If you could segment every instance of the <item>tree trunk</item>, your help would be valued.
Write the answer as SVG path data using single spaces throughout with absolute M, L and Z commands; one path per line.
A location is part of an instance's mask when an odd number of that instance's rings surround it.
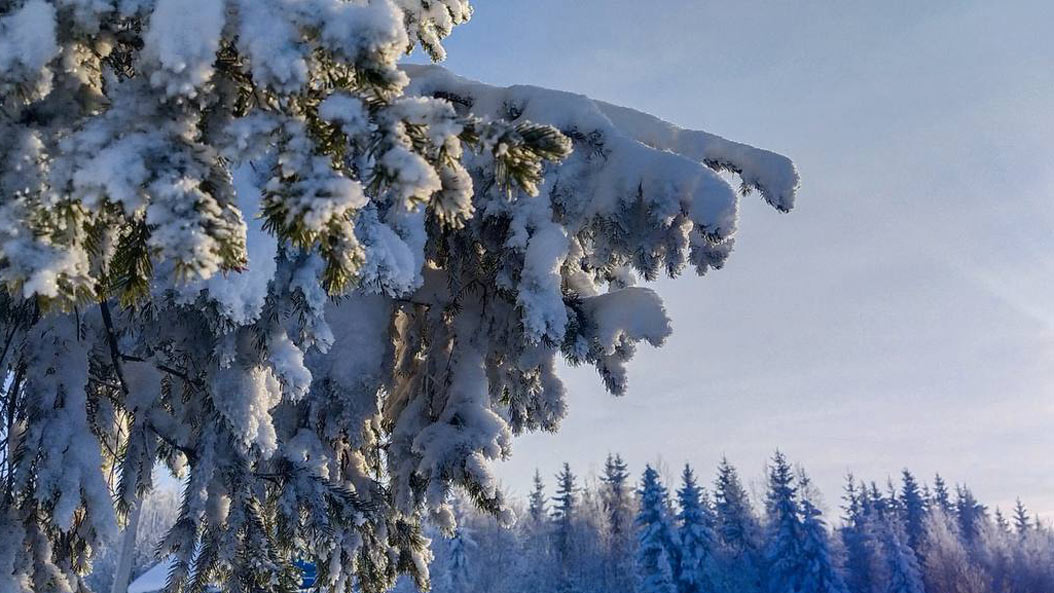
M 136 549 L 136 543 L 138 527 L 142 505 L 142 501 L 137 501 L 131 511 L 122 539 L 119 558 L 110 593 L 127 593 Z

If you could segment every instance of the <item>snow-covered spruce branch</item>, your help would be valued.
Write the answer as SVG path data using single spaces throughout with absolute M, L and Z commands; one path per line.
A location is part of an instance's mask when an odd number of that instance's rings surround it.
M 295 557 L 315 561 L 328 591 L 384 591 L 403 572 L 426 586 L 429 551 L 423 520 L 454 530 L 448 502 L 453 487 L 467 492 L 479 507 L 507 519 L 508 507 L 490 471 L 490 462 L 509 455 L 514 433 L 557 429 L 566 407 L 556 362 L 593 365 L 614 394 L 626 392 L 626 364 L 640 340 L 659 346 L 671 331 L 660 297 L 634 280 L 721 267 L 733 247 L 739 195 L 716 171 L 733 172 L 780 210 L 790 209 L 798 181 L 794 166 L 782 157 L 574 95 L 530 87 L 495 88 L 455 77 L 440 68 L 398 67 L 399 58 L 417 45 L 440 59 L 441 39 L 472 14 L 466 0 L 176 0 L 96 1 L 0 0 L 0 319 L 4 323 L 2 456 L 6 484 L 0 520 L 0 591 L 81 591 L 95 550 L 152 484 L 152 470 L 158 462 L 185 480 L 181 512 L 159 549 L 178 558 L 168 586 L 175 592 L 215 579 L 235 591 L 292 586 Z

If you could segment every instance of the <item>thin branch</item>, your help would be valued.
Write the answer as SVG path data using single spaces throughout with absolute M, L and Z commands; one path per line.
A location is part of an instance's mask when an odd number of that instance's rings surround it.
M 129 397 L 129 390 L 121 366 L 121 360 L 138 361 L 146 362 L 139 357 L 127 356 L 120 353 L 109 307 L 107 301 L 100 301 L 100 308 L 107 333 L 110 352 L 115 372 L 119 381 L 121 390 L 125 397 Z M 145 424 L 156 436 L 175 449 L 180 451 L 192 460 L 196 458 L 193 449 L 180 445 L 176 440 L 165 434 L 148 418 L 144 418 Z M 155 365 L 161 370 L 182 376 L 185 380 L 192 383 L 186 375 L 163 365 Z
M 200 388 L 199 382 L 189 376 L 186 372 L 161 363 L 153 362 L 152 364 L 159 370 L 181 379 L 187 383 Z M 120 355 L 122 360 L 133 362 L 150 362 L 146 359 L 141 357 L 123 354 Z
M 91 374 L 88 377 L 88 382 L 100 386 L 108 388 L 108 390 L 120 390 L 120 385 L 112 383 L 104 379 Z M 118 399 L 107 392 L 105 395 L 110 401 L 116 404 L 121 403 Z
M 183 453 L 192 462 L 197 461 L 197 456 L 194 450 L 185 446 L 181 445 L 172 437 L 163 433 L 153 422 L 148 419 L 145 419 L 146 428 L 150 429 L 155 435 L 171 447 Z
M 12 440 L 12 434 L 14 429 L 15 411 L 17 407 L 17 401 L 21 387 L 25 374 L 25 363 L 18 365 L 14 378 L 8 391 L 8 407 L 6 411 L 5 438 L 5 448 L 7 451 L 7 480 L 5 496 L 5 501 L 9 502 L 13 499 L 14 485 L 14 451 L 9 450 Z
M 268 481 L 276 485 L 282 485 L 282 481 L 283 475 L 275 473 L 253 472 L 252 474 L 254 477 Z
M 121 390 L 126 397 L 129 395 L 129 390 L 120 364 L 121 358 L 109 306 L 107 301 L 104 300 L 99 303 L 103 321 L 106 329 L 108 342 L 112 361 L 114 369 L 120 384 Z
M 14 336 L 21 324 L 20 322 L 16 321 L 12 323 L 10 330 L 7 334 L 2 352 L 0 352 L 0 367 L 2 367 L 4 361 L 5 361 Z

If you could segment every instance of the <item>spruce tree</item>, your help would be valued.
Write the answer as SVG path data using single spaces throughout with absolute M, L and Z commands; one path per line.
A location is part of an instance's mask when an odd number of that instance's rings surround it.
M 470 560 L 471 550 L 477 546 L 466 527 L 459 525 L 449 543 L 447 569 L 444 577 L 444 589 L 451 593 L 462 593 L 467 589 L 470 582 Z
M 850 473 L 846 477 L 846 484 L 843 491 L 843 524 L 839 531 L 846 556 L 846 578 L 848 590 L 854 593 L 872 593 L 875 579 L 874 570 L 874 555 L 875 545 L 867 507 L 870 498 L 862 484 L 858 485 L 854 476 Z
M 934 479 L 933 502 L 936 508 L 947 515 L 951 516 L 954 510 L 949 490 L 945 481 L 939 474 L 936 474 Z
M 808 495 L 804 494 L 800 497 L 801 529 L 801 566 L 799 580 L 793 589 L 782 588 L 778 591 L 794 591 L 802 593 L 847 593 L 845 581 L 835 563 L 831 553 L 829 532 L 820 512 Z M 799 482 L 799 490 L 806 494 L 809 490 L 808 478 L 802 473 Z
M 956 491 L 955 513 L 959 534 L 968 548 L 971 549 L 977 543 L 987 518 L 987 511 L 984 506 L 978 503 L 969 488 L 965 486 L 957 486 Z
M 770 464 L 766 497 L 767 524 L 766 547 L 767 590 L 771 593 L 846 593 L 845 584 L 831 557 L 828 532 L 820 512 L 807 496 L 811 486 L 803 471 L 796 482 L 793 470 L 782 453 L 777 451 Z
M 613 541 L 621 542 L 628 531 L 632 521 L 632 511 L 630 491 L 628 481 L 630 475 L 626 464 L 620 456 L 608 454 L 603 473 L 601 477 L 601 495 L 608 527 Z
M 929 593 L 990 593 L 990 583 L 987 576 L 979 565 L 971 559 L 969 552 L 958 535 L 954 516 L 941 512 L 929 514 L 927 528 L 927 536 L 923 551 L 925 590 Z
M 560 591 L 569 591 L 573 589 L 573 582 L 571 574 L 574 550 L 574 532 L 577 507 L 576 478 L 572 472 L 568 463 L 564 463 L 562 470 L 556 477 L 557 481 L 553 511 L 553 527 L 554 549 L 560 570 Z
M 1005 535 L 1010 533 L 1010 523 L 999 507 L 996 507 L 994 514 L 994 519 L 996 527 L 1001 534 Z
M 927 510 L 923 495 L 915 478 L 909 470 L 904 469 L 902 473 L 902 482 L 900 494 L 900 502 L 902 510 L 902 515 L 909 546 L 917 554 L 921 547 L 925 533 L 924 529 Z
M 1020 537 L 1024 537 L 1032 528 L 1032 526 L 1027 509 L 1023 504 L 1020 499 L 1016 499 L 1013 517 L 1013 523 L 1015 531 Z
M 884 563 L 886 584 L 884 588 L 884 593 L 925 593 L 917 556 L 915 552 L 908 543 L 908 538 L 900 524 L 897 515 L 893 513 L 887 513 L 876 517 L 878 535 L 881 545 L 882 556 Z
M 891 477 L 887 479 L 885 499 L 885 507 L 887 511 L 898 516 L 898 519 L 904 512 L 903 506 L 898 496 L 898 491 Z
M 864 499 L 864 504 L 866 509 L 873 513 L 883 516 L 889 513 L 893 508 L 889 499 L 882 494 L 874 480 L 866 488 L 866 493 Z
M 607 551 L 610 556 L 605 568 L 608 590 L 617 590 L 627 588 L 632 583 L 632 545 L 633 501 L 628 469 L 620 455 L 608 454 L 600 484 L 600 490 L 607 530 Z
M 676 537 L 669 513 L 669 501 L 667 492 L 659 477 L 658 472 L 650 466 L 646 467 L 638 493 L 639 501 L 639 511 L 635 522 L 638 534 L 637 567 L 640 584 L 638 593 L 675 593 L 677 589 L 679 558 L 677 552 Z
M 742 485 L 735 467 L 724 457 L 719 466 L 714 489 L 716 533 L 721 545 L 721 572 L 722 588 L 727 591 L 760 591 L 762 586 L 761 530 L 746 490 Z
M 785 158 L 580 96 L 523 87 L 497 88 L 461 79 L 438 67 L 399 65 L 401 57 L 416 47 L 441 60 L 443 39 L 472 15 L 468 0 L 0 0 L 0 319 L 5 330 L 0 366 L 1 458 L 0 533 L 9 534 L 0 559 L 0 590 L 85 590 L 93 552 L 133 515 L 136 502 L 153 487 L 150 469 L 161 463 L 186 484 L 179 518 L 162 539 L 159 552 L 177 557 L 171 587 L 201 589 L 211 580 L 237 590 L 295 586 L 297 557 L 322 565 L 320 588 L 383 592 L 403 573 L 427 587 L 425 517 L 433 517 L 448 536 L 457 527 L 447 501 L 457 488 L 504 523 L 513 518 L 490 465 L 509 454 L 514 434 L 556 429 L 567 408 L 558 363 L 591 364 L 614 395 L 627 391 L 626 364 L 641 341 L 660 346 L 671 331 L 660 297 L 632 281 L 718 269 L 728 260 L 738 223 L 739 192 L 719 175 L 725 171 L 782 212 L 793 207 L 798 173 Z
M 548 518 L 548 509 L 544 483 L 541 476 L 540 471 L 536 470 L 533 479 L 533 489 L 529 496 L 528 505 L 528 514 L 531 521 L 534 526 L 538 526 L 544 524 Z
M 800 591 L 803 576 L 804 540 L 801 510 L 799 504 L 793 471 L 783 454 L 777 450 L 772 460 L 769 470 L 766 497 L 766 538 L 765 553 L 767 576 L 767 590 L 771 593 L 791 593 Z
M 717 567 L 716 554 L 716 538 L 713 528 L 714 522 L 711 511 L 701 489 L 696 482 L 692 469 L 686 464 L 682 474 L 682 484 L 676 495 L 679 506 L 677 533 L 680 560 L 678 586 L 679 593 L 712 593 L 716 588 Z
M 554 564 L 551 516 L 544 484 L 540 472 L 536 470 L 533 483 L 533 489 L 529 496 L 527 514 L 518 533 L 520 538 L 517 556 L 516 573 L 521 574 L 522 584 L 532 590 L 546 591 L 553 576 L 560 568 Z

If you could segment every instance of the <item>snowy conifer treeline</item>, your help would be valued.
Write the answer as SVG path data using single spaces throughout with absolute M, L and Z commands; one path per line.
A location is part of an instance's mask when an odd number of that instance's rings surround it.
M 435 593 L 513 592 L 702 593 L 1038 593 L 1054 591 L 1054 531 L 1020 504 L 1006 512 L 981 505 L 966 486 L 949 486 L 939 475 L 926 485 L 909 471 L 883 485 L 848 477 L 838 510 L 826 511 L 805 472 L 777 453 L 768 465 L 764 492 L 754 501 L 733 465 L 723 461 L 709 485 L 687 466 L 676 480 L 666 479 L 652 466 L 633 476 L 619 456 L 609 457 L 600 476 L 584 480 L 567 466 L 550 482 L 536 474 L 534 487 L 513 528 L 506 528 L 466 504 L 457 505 L 461 525 L 453 538 L 435 538 L 433 569 Z M 413 587 L 405 581 L 397 589 L 408 593 Z

